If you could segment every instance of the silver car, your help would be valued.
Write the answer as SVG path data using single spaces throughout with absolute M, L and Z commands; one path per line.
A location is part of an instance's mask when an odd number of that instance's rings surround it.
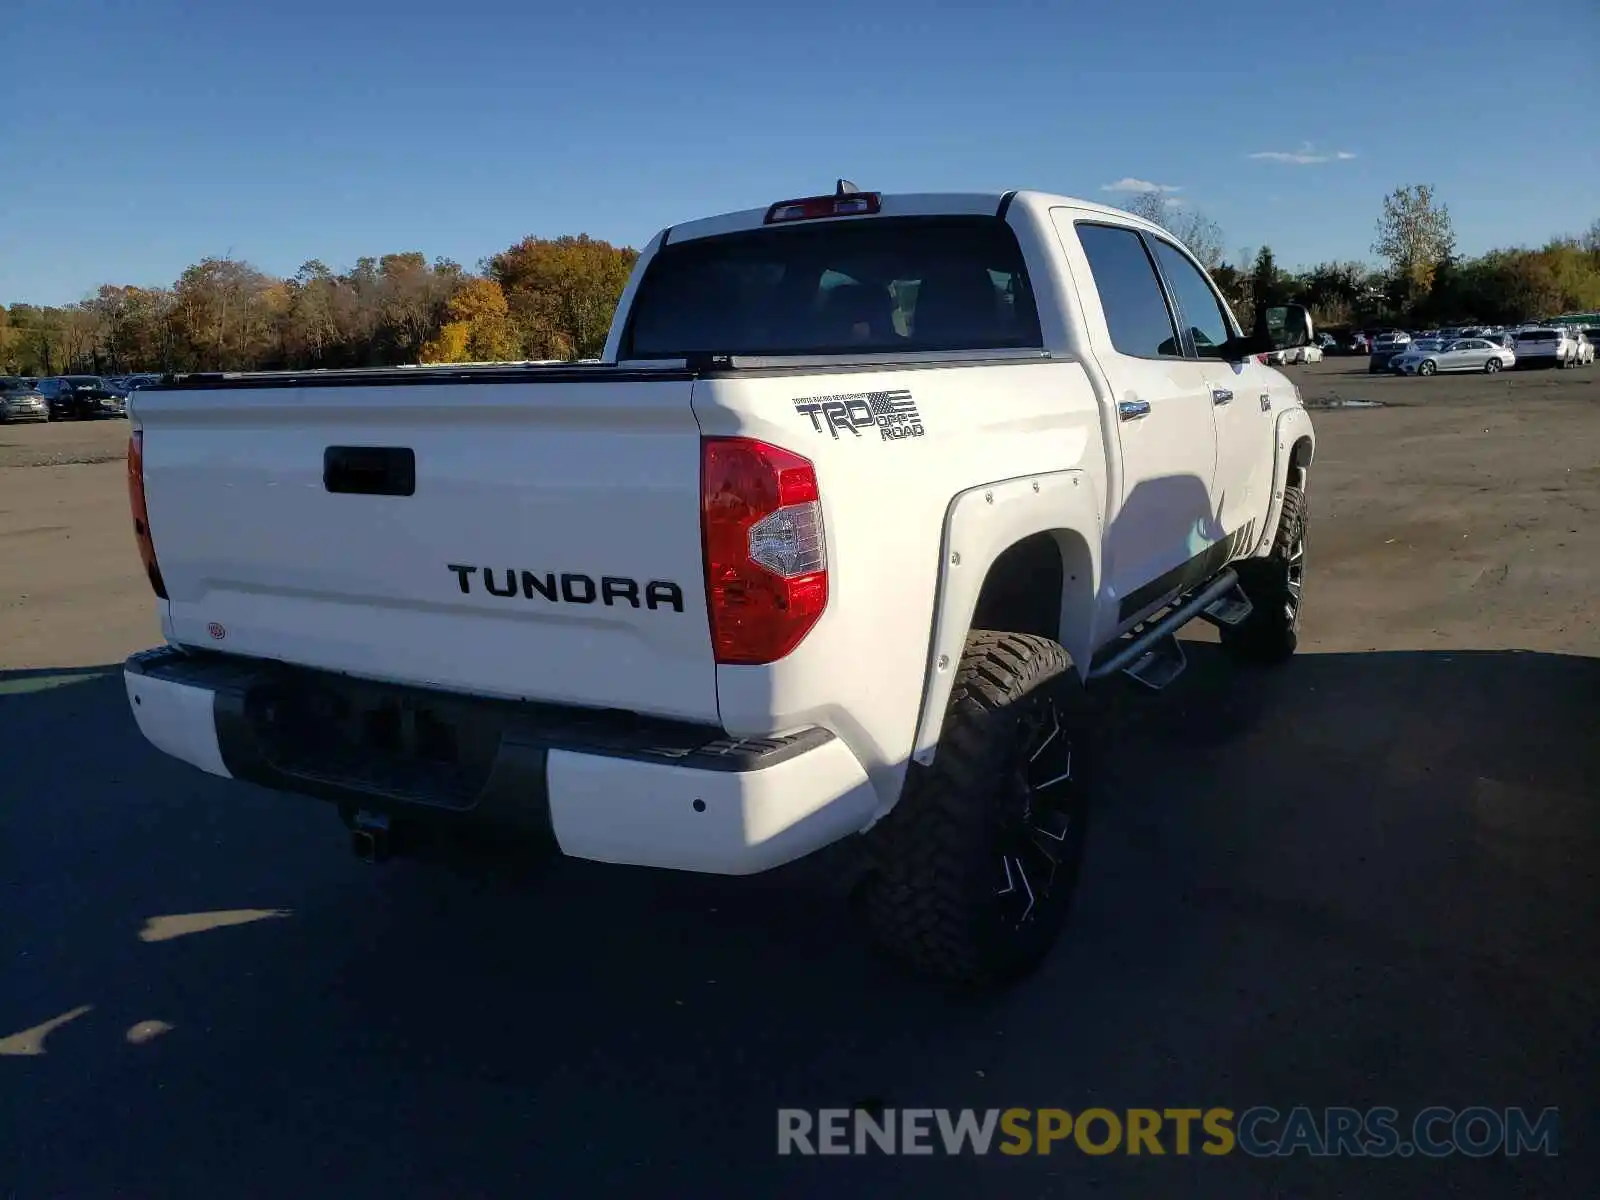
M 1485 338 L 1467 338 L 1448 341 L 1419 342 L 1389 362 L 1390 369 L 1401 374 L 1432 375 L 1439 372 L 1460 371 L 1476 371 L 1493 374 L 1516 363 L 1516 353 Z
M 20 377 L 0 376 L 0 423 L 24 421 L 49 421 L 49 408 L 46 399 L 33 384 Z

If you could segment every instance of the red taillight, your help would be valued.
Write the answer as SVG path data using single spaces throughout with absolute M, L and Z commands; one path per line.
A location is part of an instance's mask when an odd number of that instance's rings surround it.
M 769 207 L 765 217 L 765 224 L 836 217 L 875 214 L 880 211 L 881 198 L 879 193 L 848 192 L 842 194 L 801 198 L 780 202 Z
M 709 437 L 702 442 L 702 525 L 710 628 L 717 663 L 755 665 L 777 661 L 792 651 L 820 618 L 827 602 L 827 558 L 817 478 L 810 460 L 754 439 Z
M 135 430 L 130 437 L 127 460 L 129 495 L 135 533 L 142 561 L 149 581 L 158 598 L 167 600 L 167 594 L 157 561 L 149 526 L 143 471 L 142 431 Z

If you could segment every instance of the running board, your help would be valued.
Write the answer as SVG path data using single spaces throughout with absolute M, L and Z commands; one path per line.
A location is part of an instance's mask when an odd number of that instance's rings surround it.
M 1244 623 L 1250 616 L 1253 610 L 1253 605 L 1241 587 L 1236 584 L 1234 588 L 1217 599 L 1207 606 L 1198 614 L 1200 618 L 1217 627 L 1236 627 Z
M 1157 690 L 1166 687 L 1181 674 L 1187 665 L 1186 658 L 1174 635 L 1177 630 L 1226 598 L 1239 586 L 1236 572 L 1227 568 L 1208 584 L 1174 606 L 1146 627 L 1131 635 L 1121 649 L 1089 672 L 1089 680 L 1101 679 L 1125 671 L 1140 683 Z
M 1137 682 L 1154 691 L 1161 691 L 1180 676 L 1187 667 L 1187 660 L 1181 645 L 1174 634 L 1168 634 L 1158 639 L 1137 659 L 1125 669 L 1125 673 Z

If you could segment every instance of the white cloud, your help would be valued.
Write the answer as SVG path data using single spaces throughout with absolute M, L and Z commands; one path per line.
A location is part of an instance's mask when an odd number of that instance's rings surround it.
M 1312 143 L 1306 142 L 1296 151 L 1264 151 L 1252 153 L 1247 156 L 1252 159 L 1299 165 L 1306 165 L 1324 163 L 1332 161 L 1346 161 L 1357 157 L 1355 153 L 1347 151 L 1321 152 L 1315 150 Z
M 1177 192 L 1182 190 L 1181 186 L 1162 184 L 1130 177 L 1125 177 L 1115 182 L 1102 186 L 1101 190 L 1107 192 L 1136 193 L 1159 193 L 1168 194 Z

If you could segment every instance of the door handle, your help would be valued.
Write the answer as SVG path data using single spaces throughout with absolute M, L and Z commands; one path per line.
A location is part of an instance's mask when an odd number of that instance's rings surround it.
M 415 495 L 415 455 L 411 448 L 329 446 L 324 451 L 323 478 L 325 490 L 331 493 L 402 497 Z
M 1141 400 L 1123 401 L 1118 403 L 1118 413 L 1121 420 L 1126 421 L 1139 419 L 1148 415 L 1152 409 L 1149 401 Z
M 1224 388 L 1217 388 L 1212 391 L 1213 401 L 1215 405 L 1224 405 L 1232 402 L 1234 394 L 1232 390 Z

